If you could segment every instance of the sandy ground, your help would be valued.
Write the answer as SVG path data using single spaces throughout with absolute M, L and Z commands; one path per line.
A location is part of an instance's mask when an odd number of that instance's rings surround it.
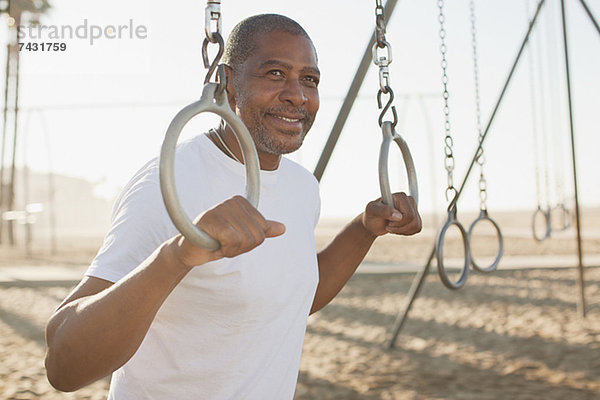
M 576 311 L 576 273 L 575 268 L 502 270 L 489 274 L 472 274 L 464 289 L 453 291 L 444 288 L 435 274 L 430 275 L 393 350 L 386 347 L 394 320 L 406 301 L 408 289 L 415 274 L 356 274 L 332 303 L 309 319 L 296 395 L 297 400 L 316 399 L 600 399 L 600 266 L 587 266 L 585 272 L 588 317 L 580 319 Z M 43 363 L 44 348 L 43 327 L 47 318 L 72 287 L 22 283 L 18 285 L 0 284 L 0 399 L 104 399 L 109 381 L 101 381 L 70 395 L 54 391 L 46 381 Z M 544 256 L 556 254 L 569 254 L 575 250 L 573 230 L 558 234 L 542 244 L 535 243 L 521 222 L 524 216 L 498 216 L 506 226 L 505 251 L 508 256 L 526 254 Z M 433 233 L 426 231 L 415 238 L 386 238 L 378 241 L 367 257 L 372 262 L 413 261 L 423 263 L 431 250 Z M 89 247 L 81 248 L 63 241 L 58 254 L 51 256 L 42 252 L 25 258 L 22 251 L 0 247 L 0 265 L 63 265 L 89 262 L 97 244 L 92 241 Z M 600 235 L 594 235 L 594 227 L 600 227 L 600 212 L 588 214 L 585 227 L 592 229 L 583 242 L 585 253 L 600 254 Z M 493 236 L 484 236 L 476 250 L 483 257 L 495 253 L 496 245 Z M 317 241 L 323 243 L 330 239 L 336 223 L 321 225 Z

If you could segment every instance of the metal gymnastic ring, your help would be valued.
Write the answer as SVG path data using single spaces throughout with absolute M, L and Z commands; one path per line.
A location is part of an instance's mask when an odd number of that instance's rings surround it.
M 211 112 L 220 116 L 232 129 L 240 144 L 246 169 L 246 199 L 256 208 L 258 204 L 260 187 L 260 170 L 257 152 L 252 137 L 243 123 L 231 109 L 228 103 L 226 92 L 216 83 L 206 83 L 200 100 L 185 107 L 177 114 L 168 127 L 161 150 L 159 169 L 160 184 L 164 202 L 170 217 L 177 228 L 194 246 L 203 248 L 213 251 L 220 247 L 220 243 L 205 232 L 201 230 L 190 221 L 180 202 L 176 191 L 174 167 L 176 145 L 180 134 L 186 123 L 199 113 Z
M 473 266 L 473 268 L 481 272 L 490 272 L 494 271 L 497 267 L 503 254 L 503 236 L 500 229 L 499 225 L 492 219 L 488 216 L 488 212 L 484 209 L 485 210 L 481 210 L 479 217 L 472 223 L 468 231 L 469 247 L 470 248 L 472 234 L 475 226 L 478 222 L 483 221 L 487 221 L 492 224 L 492 225 L 496 231 L 499 245 L 498 251 L 495 260 L 489 266 L 485 267 L 480 267 L 476 262 L 472 254 L 471 255 L 471 263 Z
M 552 228 L 551 229 L 550 211 L 549 209 L 545 211 L 539 205 L 533 215 L 532 222 L 532 228 L 533 236 L 536 241 L 541 242 L 550 237 Z M 544 218 L 546 228 L 543 234 L 543 236 L 538 234 L 536 230 L 536 225 L 535 223 L 537 215 L 541 213 Z
M 384 121 L 381 126 L 382 130 L 383 138 L 380 150 L 379 159 L 379 180 L 382 199 L 383 203 L 387 205 L 394 205 L 393 199 L 390 187 L 388 171 L 388 159 L 390 143 L 393 139 L 397 143 L 401 151 L 407 174 L 410 196 L 414 198 L 418 205 L 418 186 L 416 172 L 411 154 L 408 145 L 400 135 L 396 133 L 391 121 Z
M 438 234 L 436 245 L 436 257 L 438 272 L 443 284 L 450 289 L 456 290 L 461 288 L 466 282 L 468 275 L 471 262 L 469 243 L 467 233 L 462 225 L 458 221 L 456 217 L 455 211 L 449 211 L 448 219 Z M 452 282 L 449 277 L 444 266 L 443 257 L 444 236 L 451 225 L 455 225 L 459 230 L 462 236 L 465 256 L 464 264 L 458 281 Z
M 571 227 L 572 221 L 571 212 L 566 208 L 564 204 L 561 203 L 554 207 L 551 211 L 559 211 L 560 213 L 561 221 L 560 219 L 561 224 L 558 228 L 559 231 L 564 231 Z M 551 221 L 552 219 L 552 213 L 551 215 Z

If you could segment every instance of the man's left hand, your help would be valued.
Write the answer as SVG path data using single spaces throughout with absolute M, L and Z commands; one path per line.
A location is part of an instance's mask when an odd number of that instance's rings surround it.
M 366 207 L 365 211 L 362 216 L 362 223 L 365 228 L 375 236 L 380 236 L 389 233 L 404 235 L 412 235 L 421 231 L 422 227 L 422 221 L 417 209 L 417 205 L 413 197 L 408 196 L 404 193 L 393 193 L 394 207 L 384 204 L 381 199 L 370 202 Z

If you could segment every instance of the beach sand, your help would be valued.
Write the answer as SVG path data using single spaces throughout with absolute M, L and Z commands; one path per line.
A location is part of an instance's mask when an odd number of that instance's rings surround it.
M 587 319 L 579 318 L 577 311 L 576 268 L 503 269 L 501 264 L 500 270 L 489 274 L 472 273 L 463 289 L 456 291 L 446 289 L 435 274 L 430 274 L 393 349 L 386 348 L 393 322 L 404 305 L 414 273 L 356 274 L 333 302 L 309 319 L 295 399 L 600 399 L 600 267 L 591 264 L 585 268 Z M 49 285 L 42 282 L 8 283 L 0 284 L 0 399 L 105 399 L 109 380 L 102 380 L 74 393 L 67 394 L 54 391 L 46 380 L 43 363 L 44 349 L 43 328 L 48 317 L 71 289 L 73 285 Z M 527 255 L 546 257 L 573 253 L 576 249 L 573 229 L 557 235 L 540 244 L 532 240 L 521 215 L 506 215 L 501 217 L 505 227 L 505 252 L 506 256 Z M 426 230 L 414 238 L 380 238 L 366 259 L 373 264 L 407 261 L 420 265 L 425 262 L 432 246 L 433 233 Z M 19 249 L 0 248 L 0 265 L 63 265 L 89 262 L 96 249 L 82 248 L 62 242 L 59 254 L 52 256 L 41 254 L 25 257 Z M 594 235 L 594 227 L 600 227 L 600 212 L 588 213 L 585 227 L 592 228 L 583 242 L 586 255 L 600 255 L 600 235 Z M 331 222 L 320 225 L 316 241 L 321 245 L 328 241 L 339 224 Z M 480 241 L 477 250 L 483 257 L 493 255 L 497 245 L 492 235 Z M 451 247 L 455 238 L 446 243 Z

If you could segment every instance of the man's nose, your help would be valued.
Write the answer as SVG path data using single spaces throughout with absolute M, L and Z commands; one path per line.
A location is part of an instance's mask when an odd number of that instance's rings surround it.
M 308 99 L 305 94 L 302 86 L 300 82 L 296 79 L 288 79 L 283 89 L 280 93 L 280 100 L 285 103 L 295 106 L 303 105 Z

